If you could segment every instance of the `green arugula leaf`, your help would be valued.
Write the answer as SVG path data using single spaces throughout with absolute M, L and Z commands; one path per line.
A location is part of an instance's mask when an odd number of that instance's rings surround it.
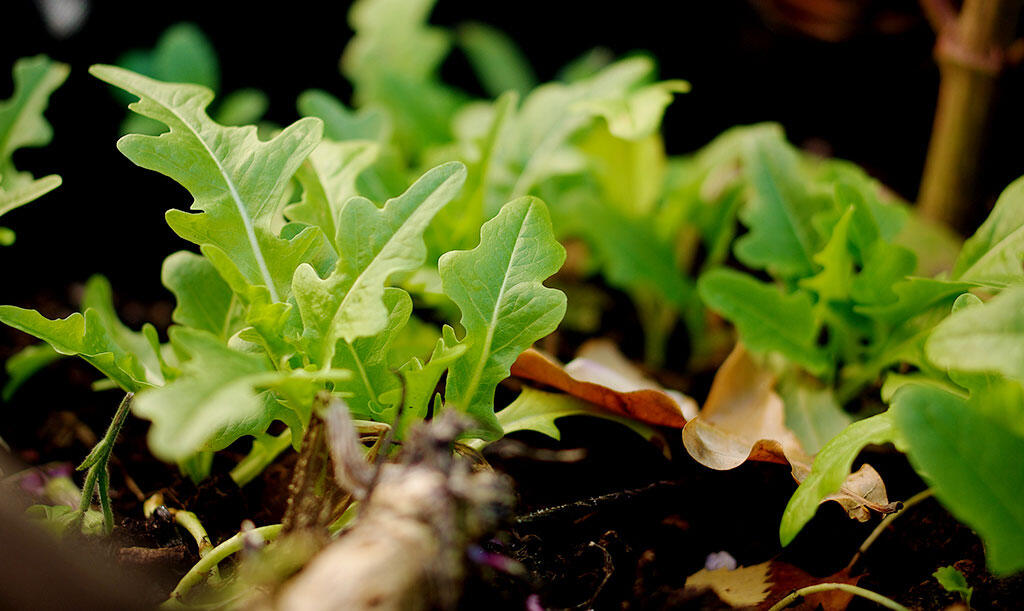
M 450 138 L 450 119 L 464 96 L 440 83 L 438 75 L 440 65 L 451 49 L 451 36 L 447 31 L 428 25 L 427 20 L 436 0 L 358 0 L 349 11 L 349 21 L 355 34 L 346 48 L 341 60 L 342 71 L 353 84 L 355 101 L 361 105 L 376 105 L 388 110 L 395 129 L 395 138 L 407 153 L 417 152 L 434 143 L 447 142 Z
M 891 403 L 892 398 L 899 389 L 910 384 L 932 386 L 950 393 L 966 397 L 968 392 L 947 380 L 937 379 L 931 375 L 922 373 L 902 374 L 890 372 L 886 376 L 880 391 L 880 396 L 885 403 Z
M 862 261 L 862 270 L 851 279 L 850 296 L 857 304 L 882 306 L 896 302 L 899 298 L 894 289 L 895 285 L 909 277 L 917 267 L 917 257 L 912 251 L 901 246 L 877 240 L 869 247 Z
M 248 88 L 238 90 L 225 95 L 213 115 L 214 120 L 223 125 L 230 126 L 242 126 L 258 122 L 265 114 L 269 105 L 269 100 L 266 94 L 256 89 Z
M 550 83 L 540 86 L 524 99 L 513 126 L 507 156 L 519 171 L 505 198 L 531 194 L 535 187 L 549 178 L 581 169 L 579 155 L 566 145 L 571 137 L 594 122 L 594 114 L 586 108 L 595 101 L 621 98 L 647 79 L 654 69 L 654 63 L 647 57 L 632 57 L 607 66 L 592 76 L 570 84 Z
M 467 333 L 461 342 L 467 346 L 466 353 L 451 366 L 446 383 L 445 406 L 462 410 L 476 417 L 481 428 L 471 434 L 487 439 L 494 439 L 502 433 L 492 410 L 496 385 L 508 376 L 513 361 L 535 341 L 554 331 L 565 313 L 566 299 L 564 294 L 541 283 L 559 270 L 565 259 L 565 249 L 555 240 L 546 206 L 537 198 L 525 197 L 507 203 L 495 218 L 482 225 L 480 244 L 473 250 L 446 253 L 438 263 L 445 292 L 462 312 L 461 322 Z
M 701 332 L 703 321 L 702 311 L 693 282 L 677 264 L 673 244 L 659 235 L 650 218 L 627 216 L 615 208 L 597 200 L 588 201 L 586 211 L 579 214 L 587 221 L 579 225 L 578 230 L 593 250 L 609 285 L 623 290 L 629 294 L 636 306 L 644 330 L 645 360 L 649 365 L 656 366 L 662 362 L 669 335 L 682 313 L 691 334 L 696 337 Z
M 663 194 L 667 168 L 667 160 L 663 141 L 660 135 L 655 133 L 641 139 L 629 140 L 614 136 L 605 126 L 598 126 L 587 132 L 580 145 L 580 150 L 586 154 L 589 165 L 603 193 L 603 199 L 626 215 L 635 217 L 652 216 Z
M 324 137 L 339 143 L 351 140 L 364 140 L 376 142 L 384 142 L 388 140 L 391 130 L 388 118 L 379 108 L 367 107 L 353 112 L 335 97 L 324 91 L 315 89 L 305 91 L 298 97 L 297 107 L 302 116 L 320 118 L 324 123 Z
M 467 168 L 467 185 L 453 203 L 440 212 L 428 231 L 428 240 L 433 252 L 432 261 L 448 250 L 471 248 L 478 236 L 482 223 L 494 215 L 503 203 L 507 185 L 502 185 L 498 179 L 504 169 L 510 130 L 518 99 L 514 92 L 508 92 L 497 99 L 493 105 L 482 106 L 468 105 L 455 119 L 455 129 Z
M 1016 287 L 1005 291 L 987 303 L 961 309 L 939 324 L 927 341 L 925 349 L 929 360 L 941 367 L 958 372 L 983 373 L 998 373 L 1024 383 L 1024 287 Z
M 671 103 L 675 93 L 686 93 L 690 91 L 690 84 L 682 80 L 669 80 L 642 86 L 617 98 L 607 98 L 585 102 L 581 106 L 606 120 L 608 129 L 615 137 L 627 140 L 639 140 L 649 137 L 657 131 L 661 123 L 664 112 Z
M 997 575 L 1008 575 L 1024 568 L 1024 471 L 1013 461 L 1024 454 L 1024 431 L 1011 429 L 1002 419 L 995 419 L 984 409 L 972 408 L 972 404 L 999 399 L 991 396 L 973 397 L 969 400 L 934 387 L 909 385 L 896 392 L 889 411 L 913 467 L 934 490 L 935 495 L 954 516 L 978 532 L 985 545 L 989 568 Z M 1016 405 L 1002 407 L 1014 411 L 1018 422 L 1024 411 L 1019 392 Z M 968 308 L 967 312 L 983 308 Z
M 814 274 L 813 256 L 819 249 L 821 238 L 813 227 L 812 220 L 816 214 L 829 208 L 828 200 L 809 190 L 807 181 L 800 170 L 800 159 L 797 153 L 784 139 L 780 129 L 752 131 L 742 144 L 744 171 L 751 190 L 751 199 L 740 213 L 740 219 L 751 231 L 736 241 L 735 254 L 740 261 L 753 269 L 765 269 L 775 277 L 795 278 Z
M 753 352 L 776 351 L 796 363 L 819 375 L 827 371 L 832 361 L 816 344 L 818 330 L 810 298 L 806 293 L 799 292 L 787 295 L 778 288 L 761 282 L 746 274 L 725 268 L 710 271 L 702 275 L 698 282 L 698 292 L 708 307 L 727 318 L 736 326 L 742 341 Z
M 137 50 L 128 52 L 118 60 L 118 66 L 155 79 L 176 83 L 190 83 L 203 86 L 215 91 L 220 87 L 220 72 L 217 54 L 210 41 L 196 24 L 184 22 L 172 25 L 163 32 L 152 50 Z M 132 100 L 125 94 L 119 95 L 126 103 Z
M 203 257 L 187 251 L 179 251 L 167 257 L 163 264 L 161 275 L 163 284 L 174 294 L 177 303 L 171 318 L 178 324 L 209 332 L 225 342 L 237 329 L 238 305 L 230 288 L 210 261 Z
M 389 366 L 388 357 L 390 346 L 409 319 L 412 312 L 412 300 L 406 292 L 400 289 L 388 287 L 383 292 L 383 302 L 389 313 L 385 327 L 373 336 L 357 338 L 351 342 L 340 340 L 333 362 L 335 368 L 351 370 L 354 374 L 350 380 L 335 384 L 335 390 L 351 394 L 346 400 L 355 417 L 372 419 L 389 422 L 385 409 L 395 406 L 384 398 L 388 392 L 400 388 L 401 382 Z
M 953 566 L 944 566 L 936 570 L 932 575 L 946 591 L 960 595 L 969 608 L 973 590 L 973 588 L 968 586 L 966 579 L 963 573 Z
M 317 147 L 295 175 L 303 190 L 302 200 L 285 208 L 285 214 L 289 220 L 319 226 L 327 237 L 335 244 L 341 239 L 340 232 L 347 229 L 337 225 L 343 207 L 350 198 L 357 195 L 356 182 L 359 175 L 375 161 L 377 154 L 377 145 L 367 141 L 333 142 L 325 139 Z
M 92 75 L 140 97 L 130 108 L 139 114 L 163 122 L 170 130 L 158 136 L 131 134 L 118 141 L 118 149 L 138 165 L 167 175 L 187 188 L 195 199 L 192 207 L 203 212 L 191 214 L 177 210 L 167 211 L 167 222 L 177 234 L 196 244 L 216 246 L 234 263 L 250 284 L 266 287 L 273 301 L 283 301 L 289 294 L 292 274 L 301 261 L 311 261 L 310 252 L 323 251 L 325 238 L 318 228 L 307 228 L 289 241 L 276 237 L 273 228 L 284 202 L 284 192 L 292 176 L 320 140 L 322 125 L 317 119 L 303 119 L 284 129 L 278 136 L 267 142 L 259 141 L 255 127 L 223 127 L 212 121 L 204 110 L 214 96 L 209 89 L 195 85 L 162 83 L 117 67 L 97 65 L 89 69 Z
M 965 242 L 953 270 L 954 278 L 965 281 L 971 281 L 1001 287 L 1019 284 L 1024 280 L 1024 178 L 1019 178 L 1008 186 L 999 197 L 991 213 L 974 235 Z
M 481 23 L 468 23 L 459 27 L 457 34 L 459 43 L 485 90 L 490 95 L 496 97 L 508 91 L 514 91 L 524 96 L 537 85 L 533 69 L 512 38 L 501 31 Z
M 42 343 L 25 347 L 7 359 L 5 363 L 5 369 L 8 379 L 4 385 L 0 396 L 5 402 L 10 400 L 14 394 L 29 378 L 42 369 L 63 356 L 46 343 Z
M 158 355 L 152 344 L 143 332 L 132 331 L 120 321 L 114 307 L 112 287 L 105 277 L 96 274 L 88 279 L 83 293 L 81 307 L 83 311 L 92 310 L 97 313 L 103 327 L 112 339 L 125 353 L 136 357 L 146 373 L 146 378 L 153 386 L 159 386 L 165 383 Z M 147 322 L 145 326 L 152 329 L 151 333 L 155 336 L 155 329 Z
M 811 167 L 810 179 L 834 186 L 835 199 L 841 211 L 853 204 L 858 211 L 853 224 L 853 242 L 858 249 L 862 249 L 878 239 L 887 242 L 896 242 L 902 230 L 908 225 L 907 221 L 911 216 L 911 209 L 906 205 L 893 200 L 891 195 L 882 196 L 885 188 L 858 166 L 848 161 L 837 159 L 814 159 Z
M 790 379 L 780 385 L 779 393 L 784 403 L 785 426 L 795 434 L 800 441 L 800 445 L 807 454 L 813 456 L 830 440 L 844 429 L 852 422 L 852 418 L 842 409 L 831 390 L 827 388 L 816 388 L 806 383 Z
M 422 363 L 415 357 L 408 361 L 399 370 L 405 384 L 405 405 L 396 435 L 400 438 L 411 424 L 426 418 L 431 401 L 434 396 L 442 374 L 466 351 L 466 346 L 458 342 L 453 328 L 446 324 L 426 363 Z M 397 391 L 392 391 L 391 396 L 381 398 L 387 403 L 397 404 L 399 400 Z
M 780 527 L 780 540 L 783 546 L 788 545 L 816 512 L 822 500 L 838 491 L 850 473 L 853 462 L 863 447 L 869 444 L 880 444 L 897 440 L 897 434 L 889 411 L 851 424 L 825 444 L 815 458 L 810 475 L 802 482 L 788 503 L 783 515 Z
M 84 314 L 75 313 L 63 319 L 50 320 L 35 311 L 5 305 L 0 307 L 0 321 L 45 341 L 58 353 L 66 355 L 77 355 L 85 360 L 127 392 L 136 392 L 148 387 L 153 383 L 148 379 L 146 370 L 136 356 L 128 353 L 117 343 L 112 335 L 104 326 L 103 318 L 96 310 L 86 309 Z
M 948 308 L 959 294 L 978 286 L 974 283 L 917 277 L 908 277 L 893 285 L 892 289 L 897 297 L 896 301 L 883 305 L 855 306 L 854 310 L 892 329 L 900 327 L 921 314 L 937 308 Z
M 518 397 L 506 407 L 497 412 L 497 420 L 505 435 L 513 432 L 528 430 L 538 432 L 556 440 L 561 440 L 561 435 L 556 423 L 557 419 L 573 416 L 588 416 L 600 418 L 619 423 L 645 438 L 650 440 L 659 434 L 655 428 L 633 419 L 617 415 L 573 396 L 560 393 L 552 393 L 525 386 Z
M 223 449 L 242 436 L 263 434 L 273 420 L 282 420 L 292 429 L 293 438 L 300 438 L 318 378 L 302 371 L 288 372 L 275 371 L 269 359 L 264 355 L 230 348 L 210 333 L 184 327 L 172 327 L 169 331 L 171 343 L 184 360 L 181 377 L 163 387 L 138 394 L 131 407 L 135 414 L 153 422 L 149 435 L 150 450 L 160 459 L 170 461 L 185 461 L 199 452 Z M 304 403 L 294 408 L 283 405 L 273 394 L 261 390 L 273 387 L 284 394 L 295 393 Z M 338 372 L 324 372 L 338 381 L 348 377 Z M 291 381 L 291 388 L 280 388 Z
M 220 87 L 220 67 L 214 46 L 197 25 L 190 23 L 176 23 L 165 30 L 152 49 L 137 49 L 124 54 L 118 60 L 117 64 L 121 67 L 154 79 L 171 83 L 189 83 L 203 86 L 217 93 Z M 263 92 L 253 89 L 243 89 L 226 94 L 210 115 L 220 124 L 237 126 L 255 123 L 265 114 L 269 101 Z M 121 133 L 139 133 L 156 136 L 165 130 L 159 121 L 133 113 L 123 121 L 121 127 Z M 116 96 L 125 103 L 133 101 L 131 94 L 117 89 Z
M 798 283 L 802 288 L 813 291 L 817 295 L 819 308 L 824 308 L 829 302 L 846 300 L 850 292 L 853 276 L 853 257 L 848 248 L 850 224 L 856 208 L 850 206 L 832 229 L 831 235 L 823 248 L 812 257 L 815 264 L 821 268 L 819 272 L 813 276 L 803 279 Z
M 60 176 L 52 175 L 37 179 L 27 172 L 19 172 L 13 165 L 12 154 L 19 148 L 44 146 L 52 140 L 52 129 L 43 116 L 49 97 L 66 79 L 70 69 L 66 64 L 55 62 L 43 55 L 18 60 L 13 67 L 14 93 L 10 99 L 0 102 L 0 216 L 41 196 L 59 186 L 61 182 Z M 8 245 L 14 241 L 13 232 L 1 227 L 0 244 Z
M 14 309 L 24 326 L 19 328 L 46 341 L 56 340 L 65 348 L 59 352 L 49 344 L 32 345 L 10 358 L 6 365 L 10 378 L 3 390 L 4 400 L 8 400 L 15 390 L 38 370 L 63 356 L 76 354 L 84 357 L 83 351 L 98 350 L 101 354 L 105 343 L 110 349 L 111 355 L 95 354 L 95 360 L 85 359 L 123 388 L 128 384 L 133 388 L 142 388 L 151 385 L 163 385 L 167 368 L 160 354 L 160 347 L 155 328 L 147 323 L 140 332 L 132 331 L 120 321 L 114 308 L 112 289 L 106 278 L 96 275 L 88 280 L 82 294 L 81 309 L 85 314 L 86 336 L 80 345 L 74 340 L 77 322 L 66 326 L 59 324 L 71 320 L 50 321 L 31 311 Z M 66 332 L 72 335 L 59 341 Z M 117 377 L 109 376 L 116 370 Z
M 660 237 L 647 218 L 630 218 L 613 208 L 594 201 L 588 208 L 584 237 L 594 249 L 603 265 L 604 274 L 610 284 L 628 291 L 649 290 L 662 296 L 666 302 L 682 310 L 691 304 L 695 296 L 692 281 L 685 276 L 676 263 L 672 245 Z
M 340 258 L 334 271 L 324 281 L 309 264 L 301 265 L 295 272 L 293 287 L 304 327 L 304 342 L 313 362 L 324 367 L 331 364 L 340 338 L 349 343 L 357 338 L 375 335 L 386 326 L 388 311 L 382 300 L 385 284 L 394 273 L 417 269 L 427 257 L 422 235 L 431 219 L 461 189 L 467 171 L 461 163 L 451 162 L 429 171 L 400 196 L 390 200 L 381 208 L 365 198 L 351 198 L 342 208 L 338 223 L 341 230 L 337 247 Z

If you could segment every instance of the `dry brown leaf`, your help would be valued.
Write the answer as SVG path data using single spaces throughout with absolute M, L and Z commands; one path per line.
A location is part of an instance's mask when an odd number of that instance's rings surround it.
M 784 402 L 775 391 L 776 376 L 770 370 L 757 362 L 741 344 L 737 344 L 717 373 L 704 406 L 697 417 L 687 422 L 682 431 L 683 443 L 689 454 L 702 465 L 719 470 L 734 469 L 748 460 L 789 464 L 795 481 L 802 482 L 809 474 L 814 459 L 805 452 L 795 434 L 785 426 Z M 851 517 L 861 521 L 869 519 L 871 510 L 889 514 L 896 506 L 889 503 L 883 481 L 872 467 L 865 465 L 848 477 L 838 492 L 824 499 L 838 502 Z
M 817 578 L 790 564 L 773 560 L 770 564 L 769 578 L 771 583 L 771 591 L 759 609 L 768 609 L 791 592 L 801 588 L 822 583 L 840 583 L 855 585 L 863 575 L 851 577 L 845 569 L 827 577 Z M 825 611 L 844 611 L 852 600 L 854 594 L 836 589 L 807 595 L 799 605 L 787 608 L 805 611 L 821 609 Z
M 774 560 L 751 566 L 733 569 L 701 570 L 687 578 L 683 591 L 695 597 L 708 588 L 723 602 L 736 609 L 768 609 L 794 590 L 821 583 L 835 583 L 856 584 L 860 577 L 850 577 L 845 570 L 825 578 L 817 578 L 788 563 Z M 798 606 L 789 608 L 809 610 L 822 608 L 826 611 L 844 611 L 852 599 L 852 595 L 839 589 L 807 595 Z
M 774 389 L 775 375 L 757 363 L 739 343 L 718 370 L 706 401 L 698 416 L 687 423 L 682 434 L 684 445 L 694 459 L 711 469 L 726 470 L 735 468 L 748 460 L 754 460 L 789 464 L 785 454 L 802 453 L 798 439 L 784 424 L 784 403 Z
M 511 375 L 536 382 L 556 389 L 604 408 L 611 412 L 650 424 L 680 428 L 686 424 L 687 418 L 697 415 L 697 407 L 694 400 L 677 392 L 665 390 L 644 375 L 620 353 L 612 342 L 605 340 L 591 340 L 581 348 L 576 358 L 564 367 L 548 355 L 531 348 L 520 355 L 511 368 Z
M 725 568 L 713 570 L 703 569 L 688 577 L 684 585 L 684 591 L 689 591 L 695 594 L 706 589 L 712 590 L 721 601 L 735 608 L 746 608 L 755 607 L 765 601 L 771 590 L 771 583 L 769 579 L 769 562 L 747 567 L 740 567 L 730 570 Z

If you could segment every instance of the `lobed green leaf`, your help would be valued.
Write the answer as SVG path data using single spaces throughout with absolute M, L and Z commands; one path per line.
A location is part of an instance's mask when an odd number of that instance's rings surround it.
M 282 301 L 289 295 L 292 274 L 301 262 L 316 261 L 320 267 L 332 254 L 320 229 L 309 227 L 288 241 L 277 236 L 274 227 L 283 205 L 286 187 L 298 168 L 321 139 L 322 124 L 317 119 L 303 119 L 286 128 L 269 142 L 260 141 L 255 127 L 223 127 L 210 119 L 204 110 L 214 97 L 209 89 L 196 85 L 163 83 L 114 66 L 96 65 L 89 69 L 92 75 L 140 97 L 129 107 L 137 113 L 164 123 L 170 130 L 157 136 L 130 134 L 118 140 L 118 149 L 138 165 L 167 175 L 189 190 L 195 199 L 192 208 L 202 211 L 194 215 L 173 209 L 167 212 L 167 221 L 174 231 L 184 238 L 202 246 L 218 247 L 238 269 L 249 284 L 266 287 L 273 301 Z
M 546 206 L 537 198 L 525 197 L 507 203 L 495 218 L 482 226 L 480 244 L 474 250 L 450 252 L 440 258 L 439 267 L 444 290 L 462 312 L 461 322 L 467 333 L 461 342 L 466 345 L 466 353 L 450 367 L 446 385 L 445 405 L 465 411 L 476 417 L 480 426 L 473 434 L 489 440 L 501 435 L 501 431 L 494 414 L 494 394 L 497 384 L 509 375 L 511 365 L 519 355 L 535 341 L 554 331 L 565 313 L 566 299 L 564 294 L 541 283 L 559 270 L 565 259 L 565 249 L 555 240 Z
M 824 351 L 816 345 L 818 331 L 810 298 L 805 292 L 785 294 L 777 287 L 763 283 L 744 273 L 722 268 L 704 273 L 698 282 L 699 294 L 709 308 L 728 318 L 737 328 L 746 346 L 753 352 L 776 351 L 815 374 L 822 374 L 830 367 L 831 361 Z

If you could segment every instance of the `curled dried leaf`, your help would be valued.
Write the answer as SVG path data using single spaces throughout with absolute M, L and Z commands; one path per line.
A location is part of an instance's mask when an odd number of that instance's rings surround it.
M 733 469 L 748 461 L 771 462 L 790 465 L 795 480 L 802 482 L 810 474 L 813 457 L 804 451 L 797 436 L 785 424 L 785 404 L 775 389 L 776 377 L 772 371 L 757 361 L 741 344 L 737 345 L 717 373 L 707 400 L 697 417 L 687 422 L 682 433 L 683 443 L 689 454 L 702 465 L 719 470 Z M 896 510 L 897 504 L 889 503 L 884 483 L 878 473 L 868 464 L 849 476 L 840 489 L 822 501 L 837 501 L 851 517 L 860 521 L 869 519 L 871 511 L 890 513 Z
M 520 355 L 510 371 L 513 376 L 549 386 L 603 408 L 613 413 L 650 424 L 680 428 L 698 412 L 694 400 L 677 392 L 663 389 L 655 382 L 646 377 L 620 353 L 614 344 L 607 340 L 595 340 L 585 343 L 574 360 L 563 366 L 549 356 L 532 348 Z

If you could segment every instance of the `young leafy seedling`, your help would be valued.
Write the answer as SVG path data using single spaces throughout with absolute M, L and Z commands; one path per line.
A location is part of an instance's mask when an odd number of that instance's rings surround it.
M 973 588 L 968 586 L 966 578 L 959 570 L 952 566 L 944 566 L 935 571 L 933 575 L 940 585 L 948 592 L 958 594 L 967 606 L 970 609 Z
M 18 148 L 46 146 L 52 139 L 52 128 L 43 116 L 50 95 L 64 82 L 69 72 L 68 66 L 41 55 L 18 60 L 13 67 L 14 92 L 11 98 L 0 103 L 0 216 L 36 199 L 59 186 L 61 182 L 60 176 L 50 175 L 37 179 L 27 172 L 18 171 L 13 164 L 12 155 Z M 14 232 L 7 228 L 0 227 L 0 245 L 11 245 L 15 238 Z

